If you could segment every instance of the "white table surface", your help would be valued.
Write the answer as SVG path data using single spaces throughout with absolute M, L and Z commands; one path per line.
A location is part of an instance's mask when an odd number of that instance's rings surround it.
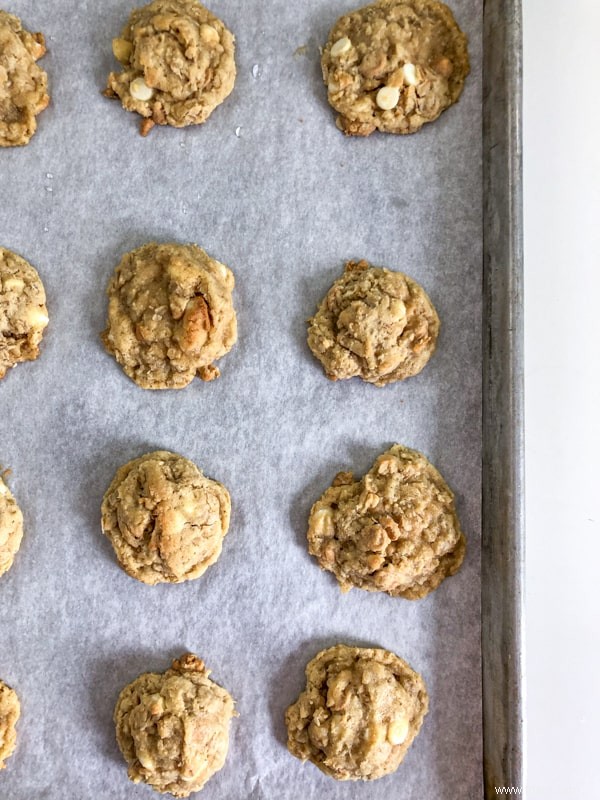
M 600 562 L 600 180 L 600 3 L 596 0 L 523 0 L 524 14 L 525 365 L 526 417 L 526 662 L 527 764 L 526 795 L 529 800 L 600 799 Z

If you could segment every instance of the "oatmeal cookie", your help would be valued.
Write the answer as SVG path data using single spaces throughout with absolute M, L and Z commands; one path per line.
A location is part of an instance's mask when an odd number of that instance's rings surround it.
M 433 121 L 447 108 L 459 99 L 469 68 L 466 37 L 459 28 L 449 7 L 436 0 L 380 0 L 372 4 L 342 16 L 332 29 L 322 54 L 322 68 L 330 105 L 338 112 L 337 125 L 345 134 L 366 136 L 377 130 L 390 133 L 405 134 L 416 132 L 424 123 Z
M 101 336 L 107 351 L 113 355 L 129 377 L 144 389 L 184 388 L 197 376 L 206 382 L 219 376 L 219 370 L 211 363 L 227 353 L 237 341 L 237 322 L 232 300 L 234 275 L 226 266 L 211 258 L 197 245 L 162 244 L 150 243 L 124 255 L 109 283 L 107 292 L 109 299 L 107 328 Z
M 16 693 L 0 679 L 0 770 L 6 767 L 5 760 L 11 756 L 15 750 L 17 738 L 16 735 L 16 724 L 20 716 L 20 704 Z
M 178 583 L 200 577 L 218 558 L 222 549 L 222 543 L 229 527 L 231 507 L 229 493 L 223 485 L 204 476 L 194 463 L 177 454 L 166 451 L 155 451 L 127 463 L 118 470 L 102 501 L 102 530 L 111 541 L 120 564 L 129 575 L 147 584 L 166 583 Z
M 440 324 L 436 311 L 423 288 L 409 277 L 399 272 L 372 266 L 363 260 L 358 262 L 348 261 L 341 279 L 336 280 L 321 303 L 314 317 L 309 320 L 308 345 L 315 356 L 322 364 L 329 379 L 336 380 L 358 377 L 379 387 L 413 376 L 421 371 L 435 350 Z
M 221 21 L 196 0 L 153 0 L 149 5 L 133 10 L 121 36 L 113 40 L 113 53 L 124 69 L 120 72 L 110 72 L 105 93 L 107 97 L 118 97 L 125 109 L 136 112 L 144 118 L 141 124 L 141 134 L 145 136 L 155 124 L 182 127 L 204 123 L 213 111 L 232 92 L 236 73 L 234 57 L 234 37 Z
M 37 359 L 39 353 L 39 345 L 48 322 L 45 291 L 37 271 L 21 257 L 6 249 L 0 247 L 0 379 L 4 377 L 7 370 L 20 362 Z
M 237 716 L 231 695 L 208 677 L 210 672 L 196 655 L 188 653 L 177 659 L 165 673 L 144 673 L 122 690 L 116 705 L 114 717 L 118 745 L 128 765 L 128 777 L 135 783 L 144 782 L 160 793 L 169 793 L 176 797 L 186 797 L 202 788 L 206 783 L 225 764 L 229 743 L 229 730 L 231 718 Z
M 22 146 L 27 144 L 37 129 L 36 116 L 47 107 L 49 100 L 47 89 L 47 74 L 35 62 L 46 53 L 44 37 L 41 33 L 31 33 L 23 29 L 20 19 L 0 9 L 0 147 Z
M 308 534 L 309 552 L 316 557 L 321 568 L 334 573 L 343 592 L 355 587 L 410 599 L 420 599 L 438 587 L 445 578 L 457 572 L 464 558 L 466 545 L 455 508 L 454 495 L 438 471 L 420 452 L 395 444 L 391 449 L 379 456 L 367 474 L 357 482 L 350 472 L 338 473 L 332 485 L 313 506 L 310 513 Z
M 420 729 L 428 708 L 428 696 L 423 679 L 407 663 L 391 652 L 382 649 L 350 647 L 340 644 L 319 653 L 306 667 L 307 686 L 295 703 L 288 708 L 285 717 L 288 734 L 288 750 L 302 761 L 310 760 L 323 772 L 338 780 L 373 780 L 394 772 L 399 766 Z
M 21 544 L 23 533 L 23 518 L 22 513 L 14 498 L 0 474 L 0 577 L 10 569 Z

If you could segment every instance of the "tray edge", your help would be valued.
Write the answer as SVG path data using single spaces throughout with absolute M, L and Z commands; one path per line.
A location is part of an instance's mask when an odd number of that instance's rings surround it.
M 500 787 L 516 789 L 522 797 L 524 792 L 523 630 L 524 508 L 523 370 L 523 242 L 522 219 L 522 0 L 484 0 L 483 119 L 484 232 L 483 327 L 483 436 L 482 639 L 484 798 L 498 798 Z

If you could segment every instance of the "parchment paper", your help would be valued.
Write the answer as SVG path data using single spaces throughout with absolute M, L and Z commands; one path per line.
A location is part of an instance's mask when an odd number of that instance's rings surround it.
M 24 513 L 26 533 L 13 569 L 0 580 L 0 677 L 16 689 L 22 702 L 18 750 L 0 776 L 1 800 L 89 800 L 155 797 L 149 787 L 131 785 L 114 737 L 113 708 L 120 689 L 143 671 L 164 671 L 172 658 L 190 649 L 200 655 L 238 702 L 227 763 L 201 795 L 216 800 L 284 800 L 288 798 L 470 800 L 482 795 L 480 651 L 481 154 L 480 34 L 482 9 L 479 0 L 455 0 L 452 5 L 469 39 L 473 68 L 460 103 L 414 137 L 346 138 L 336 129 L 320 74 L 318 49 L 338 16 L 356 6 L 355 0 L 307 0 L 303 3 L 214 0 L 210 6 L 236 34 L 238 75 L 234 93 L 203 127 L 185 130 L 155 129 L 146 140 L 138 135 L 139 118 L 99 94 L 114 63 L 110 43 L 126 21 L 131 5 L 123 1 L 6 0 L 3 6 L 46 35 L 52 104 L 39 119 L 39 131 L 27 148 L 0 151 L 0 243 L 32 261 L 45 283 L 51 320 L 38 362 L 16 366 L 0 384 L 0 465 L 13 469 L 8 482 Z M 340 469 L 365 472 L 378 454 L 396 441 L 423 450 L 455 490 L 469 548 L 464 567 L 427 599 L 414 602 L 354 590 L 346 597 L 307 553 L 305 534 L 309 509 Z M 183 391 L 149 392 L 136 387 L 104 351 L 98 335 L 105 325 L 107 281 L 123 253 L 150 240 L 196 242 L 235 271 L 240 343 L 220 364 L 223 377 L 208 386 L 198 381 Z M 304 686 L 304 666 L 320 649 L 338 642 L 388 647 L 425 676 L 432 703 L 422 731 L 396 775 L 368 784 L 339 784 L 287 754 L 283 713 Z M 229 488 L 233 502 L 232 524 L 220 560 L 200 579 L 184 585 L 146 587 L 121 572 L 99 524 L 101 498 L 118 466 L 157 447 L 179 451 Z M 305 321 L 350 257 L 403 270 L 425 285 L 443 320 L 438 350 L 422 375 L 381 390 L 356 380 L 330 383 L 306 346 Z

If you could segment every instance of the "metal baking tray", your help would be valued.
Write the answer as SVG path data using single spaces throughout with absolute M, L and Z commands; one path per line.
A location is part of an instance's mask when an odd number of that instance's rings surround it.
M 523 249 L 522 226 L 522 149 L 521 126 L 522 100 L 522 21 L 520 0 L 485 0 L 484 11 L 483 111 L 484 229 L 483 496 L 482 613 L 484 776 L 486 799 L 498 797 L 500 786 L 524 791 L 523 636 L 524 515 L 523 368 Z
M 0 582 L 0 676 L 19 691 L 23 707 L 18 749 L 0 778 L 0 800 L 151 797 L 151 791 L 129 784 L 114 739 L 111 713 L 120 688 L 143 671 L 162 670 L 186 648 L 196 650 L 239 703 L 228 763 L 203 792 L 219 800 L 393 797 L 427 800 L 492 800 L 498 788 L 523 786 L 522 644 L 523 495 L 522 472 L 521 14 L 520 0 L 452 0 L 471 26 L 474 68 L 459 104 L 416 136 L 347 140 L 336 130 L 319 74 L 318 48 L 338 15 L 360 4 L 349 0 L 295 4 L 206 0 L 238 37 L 238 77 L 233 95 L 199 131 L 154 130 L 146 141 L 137 135 L 137 119 L 99 95 L 113 62 L 109 44 L 124 22 L 132 2 L 6 0 L 2 6 L 47 35 L 51 101 L 29 146 L 0 154 L 0 243 L 32 261 L 46 283 L 50 320 L 39 361 L 13 369 L 0 385 L 0 466 L 12 468 L 9 484 L 25 514 L 26 534 L 14 567 Z M 429 598 L 415 604 L 353 592 L 341 600 L 336 586 L 309 561 L 304 540 L 307 512 L 338 470 L 354 465 L 357 475 L 394 439 L 427 452 L 456 490 L 470 542 L 464 568 Z M 98 337 L 106 317 L 105 286 L 122 253 L 150 239 L 196 241 L 234 270 L 241 340 L 221 364 L 220 380 L 174 393 L 147 393 L 130 383 L 103 350 Z M 302 686 L 304 665 L 318 650 L 339 640 L 392 648 L 432 679 L 430 718 L 396 777 L 363 785 L 335 784 L 287 754 L 281 716 Z M 234 511 L 222 558 L 201 580 L 177 587 L 143 587 L 119 571 L 99 528 L 100 500 L 118 465 L 159 447 L 183 453 L 231 489 Z M 442 340 L 431 366 L 404 386 L 389 389 L 328 383 L 306 349 L 304 323 L 347 258 L 359 257 L 412 272 L 442 306 Z M 470 396 L 475 427 L 465 430 L 459 371 L 465 366 L 478 387 Z M 406 178 L 413 195 L 389 191 L 385 158 L 399 152 L 393 175 Z M 441 180 L 471 221 L 463 238 L 453 203 L 438 194 Z M 281 557 L 288 598 L 262 566 Z M 465 294 L 482 317 L 482 336 L 460 301 Z M 483 247 L 479 211 L 479 167 L 483 168 Z M 464 163 L 440 156 L 441 147 L 456 148 Z M 481 580 L 479 576 L 479 501 L 483 523 Z M 470 621 L 466 646 L 460 640 L 464 613 Z M 444 394 L 451 394 L 447 415 L 439 413 Z M 333 211 L 318 203 L 334 195 Z M 483 146 L 478 122 L 483 97 Z M 481 600 L 481 662 L 479 655 L 479 596 Z M 476 208 L 467 187 L 476 182 Z M 483 400 L 482 440 L 477 425 Z M 261 194 L 244 198 L 247 185 Z M 465 691 L 459 703 L 450 694 Z

